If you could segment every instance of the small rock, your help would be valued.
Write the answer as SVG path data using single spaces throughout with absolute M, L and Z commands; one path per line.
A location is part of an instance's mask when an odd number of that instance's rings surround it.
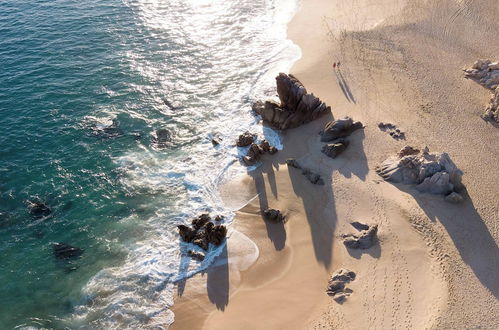
M 301 169 L 301 167 L 296 160 L 297 159 L 289 158 L 291 159 L 287 159 L 286 162 L 287 165 L 298 169 Z
M 70 245 L 65 243 L 56 243 L 54 244 L 53 245 L 53 250 L 54 256 L 58 259 L 71 259 L 79 257 L 84 253 L 84 250 Z
M 363 128 L 362 122 L 354 122 L 352 118 L 348 117 L 343 118 L 329 122 L 321 133 L 321 142 L 329 142 L 339 138 L 346 137 L 356 130 Z
M 358 249 L 368 249 L 373 246 L 375 242 L 377 231 L 377 225 L 370 226 L 364 225 L 369 228 L 366 230 L 362 230 L 357 234 L 350 234 L 342 235 L 343 239 L 344 239 L 343 243 L 347 248 Z
M 41 202 L 36 202 L 30 201 L 28 202 L 28 206 L 31 216 L 32 216 L 37 219 L 38 219 L 49 216 L 52 212 L 50 208 L 45 204 Z
M 340 139 L 333 143 L 324 145 L 321 151 L 329 157 L 334 158 L 335 158 L 344 151 L 345 151 L 349 144 L 348 140 Z
M 256 139 L 256 135 L 249 132 L 245 132 L 239 136 L 237 141 L 236 144 L 239 147 L 245 147 L 251 145 Z
M 332 275 L 331 279 L 328 281 L 328 285 L 326 289 L 326 293 L 331 296 L 336 302 L 341 303 L 352 293 L 352 290 L 346 288 L 346 284 L 350 283 L 352 281 L 356 279 L 356 274 L 352 271 L 345 269 L 340 269 Z
M 201 215 L 194 219 L 193 219 L 191 223 L 193 227 L 197 230 L 198 230 L 211 220 L 211 216 L 210 218 L 209 214 L 201 214 Z
M 404 146 L 398 153 L 398 157 L 401 158 L 405 156 L 418 154 L 421 151 L 417 149 L 410 146 Z
M 264 209 L 263 213 L 266 219 L 275 222 L 283 222 L 285 221 L 285 217 L 280 211 L 276 209 L 269 208 L 265 210 Z
M 190 250 L 189 250 L 187 254 L 193 259 L 200 261 L 203 261 L 205 257 L 205 255 L 199 252 L 194 251 Z
M 196 236 L 196 230 L 191 228 L 184 225 L 178 225 L 177 228 L 179 229 L 179 233 L 181 237 L 182 240 L 189 243 L 193 241 L 195 236 Z
M 445 201 L 450 203 L 457 204 L 461 203 L 465 200 L 464 199 L 460 194 L 456 192 L 453 192 L 451 193 L 445 197 Z

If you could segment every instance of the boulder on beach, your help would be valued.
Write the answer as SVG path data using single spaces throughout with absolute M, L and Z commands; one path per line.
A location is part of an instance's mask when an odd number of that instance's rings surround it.
M 286 218 L 285 217 L 281 212 L 282 211 L 275 209 L 269 208 L 263 211 L 263 213 L 265 219 L 273 222 L 284 222 Z
M 255 164 L 260 160 L 261 156 L 267 153 L 272 155 L 273 154 L 277 153 L 278 149 L 273 146 L 271 146 L 267 140 L 262 140 L 259 145 L 255 143 L 251 144 L 249 149 L 247 155 L 243 157 L 243 161 L 245 165 L 250 166 L 254 165 Z
M 331 296 L 336 302 L 341 303 L 352 293 L 352 290 L 346 288 L 346 284 L 350 283 L 351 281 L 355 280 L 356 276 L 355 272 L 351 271 L 347 269 L 340 269 L 333 274 L 328 282 L 328 285 L 326 289 L 326 293 Z
M 482 86 L 492 91 L 492 96 L 488 105 L 486 106 L 484 114 L 482 116 L 483 119 L 493 124 L 494 126 L 499 127 L 499 62 L 493 62 L 489 60 L 477 60 L 470 69 L 464 69 L 465 74 L 465 78 L 473 80 Z
M 395 156 L 390 157 L 377 167 L 376 171 L 381 177 L 387 181 L 412 185 L 419 191 L 434 194 L 447 195 L 454 191 L 461 189 L 462 185 L 461 181 L 462 173 L 452 161 L 447 153 L 432 153 L 426 148 L 422 151 L 412 147 L 406 146 Z
M 245 147 L 250 145 L 255 141 L 257 137 L 256 134 L 253 134 L 247 131 L 245 133 L 241 134 L 238 138 L 236 142 L 237 147 Z
M 331 111 L 330 107 L 328 106 L 313 94 L 309 94 L 301 82 L 291 74 L 278 73 L 280 74 L 276 77 L 277 91 L 280 100 L 280 104 L 270 101 L 263 102 L 259 101 L 253 104 L 253 109 L 257 114 L 261 115 L 264 122 L 276 129 L 285 130 L 290 128 L 294 128 L 314 120 Z
M 53 253 L 56 259 L 64 260 L 73 259 L 81 256 L 84 252 L 84 250 L 70 245 L 65 243 L 56 243 L 54 244 L 53 245 Z
M 345 151 L 349 144 L 349 141 L 348 141 L 344 139 L 339 139 L 332 143 L 324 145 L 321 151 L 329 157 L 334 158 L 335 158 L 343 152 Z
M 359 231 L 358 233 L 342 235 L 344 245 L 348 248 L 355 249 L 368 249 L 374 245 L 376 238 L 378 227 L 377 225 L 371 225 L 363 224 L 359 222 L 355 222 L 351 225 Z
M 219 224 L 214 224 L 211 220 L 211 216 L 208 214 L 202 214 L 191 221 L 192 227 L 184 225 L 178 225 L 177 227 L 182 241 L 194 244 L 200 247 L 204 250 L 208 250 L 210 243 L 218 247 L 224 240 L 227 234 L 227 230 L 226 226 Z M 223 221 L 223 216 L 216 216 L 215 221 Z
M 321 133 L 321 142 L 329 142 L 339 138 L 343 138 L 348 136 L 356 130 L 363 128 L 362 122 L 355 121 L 349 117 L 345 117 L 340 119 L 332 121 L 326 124 L 324 129 Z

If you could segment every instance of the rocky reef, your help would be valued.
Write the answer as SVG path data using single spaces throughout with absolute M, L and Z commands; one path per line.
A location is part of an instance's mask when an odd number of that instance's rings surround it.
M 492 62 L 489 60 L 477 60 L 470 69 L 464 69 L 465 74 L 465 78 L 473 80 L 482 86 L 492 91 L 492 96 L 490 102 L 486 107 L 484 114 L 482 116 L 483 119 L 492 123 L 497 127 L 499 127 L 499 62 Z
M 358 230 L 358 233 L 350 234 L 346 234 L 342 235 L 344 245 L 348 248 L 357 249 L 368 249 L 374 245 L 376 238 L 378 227 L 377 225 L 371 225 L 363 224 L 359 222 L 354 222 L 350 224 L 354 227 L 354 228 Z
M 356 276 L 355 272 L 351 271 L 347 269 L 340 269 L 333 274 L 328 282 L 328 285 L 326 291 L 327 294 L 333 297 L 336 302 L 340 303 L 344 302 L 347 297 L 353 292 L 350 288 L 346 288 L 346 284 L 350 283 L 351 281 L 355 280 Z
M 281 130 L 285 130 L 290 128 L 294 128 L 314 120 L 331 111 L 330 107 L 328 106 L 313 94 L 309 94 L 301 82 L 297 78 L 290 74 L 278 73 L 280 74 L 276 77 L 277 91 L 280 100 L 280 104 L 272 101 L 259 101 L 253 104 L 253 111 L 262 116 L 263 121 L 272 127 Z
M 209 214 L 202 214 L 191 221 L 191 227 L 184 225 L 178 225 L 177 227 L 182 240 L 185 242 L 192 243 L 200 247 L 204 250 L 208 250 L 210 243 L 216 246 L 219 246 L 225 238 L 227 233 L 227 228 L 223 225 L 213 223 Z M 219 221 L 223 217 L 217 216 L 214 221 Z M 198 256 L 195 258 L 199 260 Z
M 457 200 L 455 197 L 462 185 L 461 181 L 462 173 L 452 161 L 447 153 L 430 153 L 427 147 L 421 151 L 410 146 L 406 146 L 395 156 L 390 157 L 377 167 L 376 171 L 381 177 L 387 181 L 412 185 L 419 191 L 428 193 L 448 196 L 453 193 L 453 200 Z
M 70 245 L 65 243 L 56 243 L 54 244 L 53 245 L 53 253 L 55 258 L 58 259 L 63 260 L 67 260 L 77 258 L 81 256 L 84 252 L 84 250 Z

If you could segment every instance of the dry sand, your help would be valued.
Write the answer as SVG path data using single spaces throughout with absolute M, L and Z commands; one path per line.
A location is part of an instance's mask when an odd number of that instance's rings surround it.
M 301 9 L 289 26 L 289 37 L 302 48 L 303 57 L 291 70 L 307 88 L 331 106 L 335 119 L 348 114 L 368 127 L 353 134 L 348 150 L 333 161 L 321 153 L 318 132 L 329 118 L 324 118 L 285 133 L 283 151 L 267 159 L 261 169 L 222 188 L 227 204 L 257 196 L 237 213 L 235 227 L 227 248 L 218 265 L 180 285 L 174 309 L 176 319 L 173 329 L 499 329 L 499 143 L 499 131 L 480 118 L 490 93 L 477 84 L 463 78 L 461 68 L 480 58 L 499 59 L 499 4 L 496 0 L 438 1 L 355 0 L 347 1 L 303 0 Z M 429 147 L 433 151 L 445 151 L 464 172 L 463 180 L 469 196 L 462 205 L 447 204 L 442 198 L 418 193 L 412 188 L 385 183 L 375 174 L 374 167 L 406 144 Z M 337 236 L 354 231 L 348 222 L 356 221 L 379 224 L 379 244 L 363 253 L 347 251 Z M 358 277 L 348 286 L 354 291 L 344 304 L 338 304 L 324 293 L 327 281 L 332 272 L 341 267 L 354 270 Z M 294 157 L 326 178 L 326 186 L 313 186 L 295 169 L 288 169 L 284 162 L 287 157 Z M 285 225 L 265 223 L 259 211 L 267 206 L 277 208 L 287 213 L 288 221 Z M 394 123 L 406 132 L 407 141 L 396 141 L 376 127 L 379 121 Z M 341 61 L 341 71 L 336 73 L 331 68 L 332 61 Z

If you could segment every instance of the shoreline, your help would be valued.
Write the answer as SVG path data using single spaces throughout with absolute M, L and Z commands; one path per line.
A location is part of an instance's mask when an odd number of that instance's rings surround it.
M 314 3 L 304 0 L 295 16 L 288 24 L 288 37 L 302 49 L 302 56 L 290 70 L 307 88 L 331 107 L 335 119 L 348 115 L 365 124 L 367 128 L 353 134 L 347 151 L 333 161 L 321 153 L 318 132 L 330 118 L 324 117 L 283 134 L 284 149 L 274 156 L 266 158 L 262 166 L 241 180 L 222 187 L 222 196 L 236 189 L 249 196 L 260 195 L 236 213 L 234 228 L 253 241 L 260 251 L 256 263 L 247 268 L 230 261 L 187 280 L 182 295 L 174 303 L 175 322 L 170 329 L 265 329 L 366 328 L 370 326 L 405 328 L 460 328 L 459 324 L 491 325 L 499 310 L 497 299 L 498 284 L 492 280 L 499 267 L 496 262 L 498 233 L 492 226 L 499 210 L 489 206 L 499 197 L 497 177 L 486 182 L 479 172 L 485 172 L 491 159 L 497 171 L 498 151 L 492 140 L 499 134 L 474 117 L 484 98 L 478 88 L 458 76 L 461 66 L 475 59 L 463 49 L 459 57 L 444 53 L 462 46 L 459 42 L 449 45 L 439 41 L 440 35 L 427 37 L 425 47 L 442 50 L 446 64 L 434 62 L 409 42 L 421 40 L 420 26 L 399 30 L 391 25 L 419 21 L 445 13 L 454 5 L 443 0 L 442 8 L 387 0 L 375 7 L 357 8 L 356 14 L 376 22 L 386 20 L 389 25 L 365 23 L 365 30 L 351 32 L 344 30 L 354 14 L 348 6 L 322 0 Z M 406 144 L 417 146 L 428 145 L 432 151 L 448 151 L 465 173 L 463 177 L 469 198 L 463 205 L 453 206 L 434 196 L 429 196 L 382 181 L 373 168 Z M 363 253 L 348 253 L 338 236 L 350 230 L 349 222 L 357 220 L 378 223 L 380 244 Z M 343 267 L 354 270 L 359 277 L 350 285 L 354 293 L 342 304 L 336 304 L 325 292 L 327 281 L 333 271 Z M 313 185 L 285 165 L 285 158 L 298 158 L 327 179 L 324 189 Z M 376 128 L 378 121 L 398 123 L 408 134 L 407 140 L 397 142 Z M 278 208 L 289 217 L 284 226 L 264 222 L 259 212 L 266 206 Z M 440 109 L 450 110 L 458 104 L 469 110 L 445 119 L 451 123 L 447 128 L 438 123 Z M 481 152 L 462 134 L 457 134 L 452 127 L 474 134 L 479 141 L 490 141 L 488 153 Z M 328 35 L 324 13 L 331 13 L 340 33 L 334 36 Z M 452 95 L 451 89 L 471 96 L 464 101 L 452 96 L 447 99 L 447 105 L 439 101 L 444 91 Z M 342 61 L 341 77 L 331 71 L 331 61 Z M 233 241 L 228 247 L 227 256 L 242 254 Z M 459 283 L 464 280 L 475 291 L 472 297 Z M 423 78 L 422 67 L 438 67 Z M 459 153 L 464 144 L 471 156 Z M 471 117 L 475 126 L 465 126 Z M 350 90 L 353 97 L 347 97 L 345 86 Z M 487 308 L 469 307 L 485 303 Z M 454 24 L 467 25 L 458 18 Z M 400 43 L 401 51 L 394 46 L 395 41 Z M 450 31 L 447 38 L 456 38 Z M 407 63 L 420 65 L 408 68 Z M 434 90 L 423 85 L 427 82 Z

